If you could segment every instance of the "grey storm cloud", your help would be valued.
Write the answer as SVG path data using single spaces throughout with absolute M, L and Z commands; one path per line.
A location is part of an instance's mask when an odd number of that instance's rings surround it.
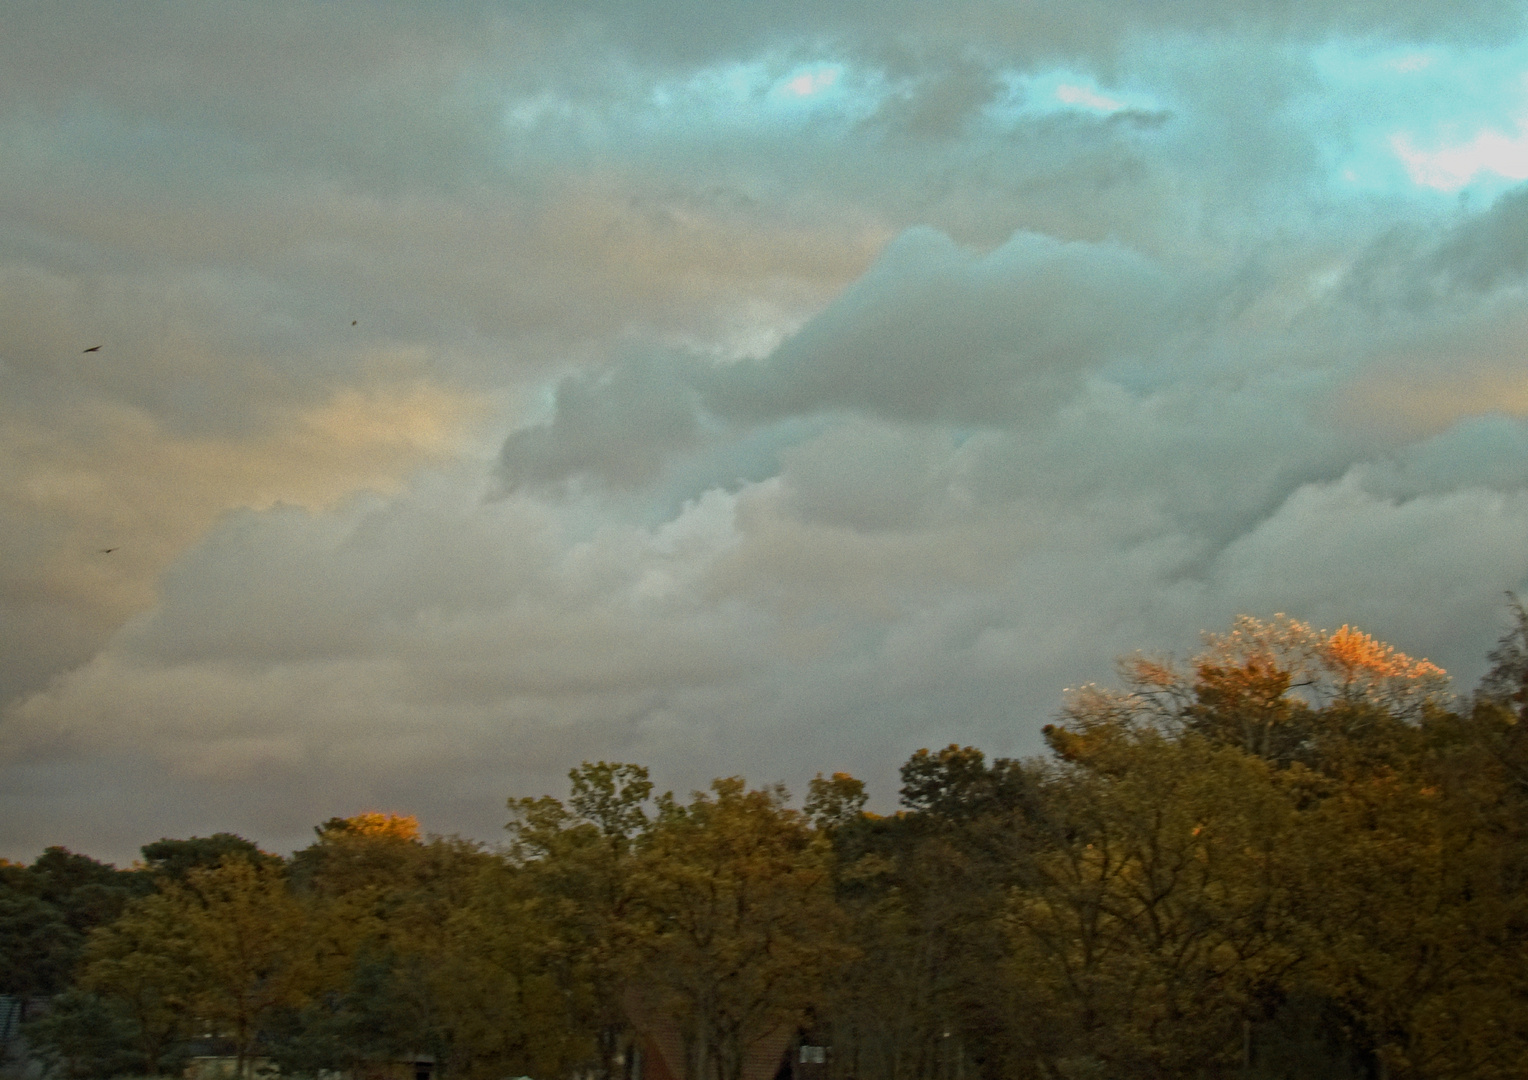
M 1432 258 L 1433 268 L 1450 282 L 1480 292 L 1521 280 L 1528 271 L 1528 191 L 1519 190 L 1505 194 L 1492 205 L 1488 211 L 1462 224 L 1438 246 Z
M 586 473 L 617 485 L 655 477 L 666 455 L 692 447 L 702 433 L 700 410 L 722 422 L 750 425 L 827 413 L 856 413 L 889 420 L 974 427 L 1007 427 L 1054 408 L 1078 391 L 1084 372 L 1108 363 L 1153 355 L 1188 319 L 1183 289 L 1148 260 L 1117 245 L 1072 243 L 1025 232 L 985 255 L 963 249 L 935 230 L 913 229 L 896 239 L 867 274 L 766 358 L 723 364 L 679 357 L 637 359 L 593 376 L 571 375 L 558 382 L 550 421 L 514 433 L 504 444 L 501 468 L 510 487 Z
M 919 140 L 945 140 L 959 135 L 967 124 L 1000 95 L 1003 88 L 1001 82 L 989 67 L 961 58 L 945 69 L 922 74 L 909 90 L 884 102 L 870 121 L 896 134 Z
M 567 375 L 556 384 L 553 419 L 548 423 L 520 430 L 509 437 L 502 452 L 504 478 L 510 491 L 529 483 L 557 481 L 585 471 L 617 485 L 649 480 L 657 473 L 667 452 L 689 446 L 698 430 L 692 391 L 673 364 L 660 359 L 642 359 L 619 364 L 609 371 Z
M 97 4 L 0 5 L 0 691 L 0 856 L 28 858 L 51 842 L 123 860 L 151 838 L 233 829 L 276 847 L 304 842 L 314 821 L 371 807 L 419 813 L 428 828 L 493 838 L 506 796 L 556 791 L 579 759 L 639 760 L 680 790 L 728 773 L 800 785 L 818 769 L 863 774 L 885 810 L 898 763 L 917 747 L 965 741 L 1002 754 L 1036 753 L 1063 686 L 1108 677 L 1118 653 L 1185 649 L 1241 611 L 1357 625 L 1472 682 L 1502 625 L 1501 592 L 1528 584 L 1528 385 L 1523 376 L 1528 196 L 1500 148 L 1519 145 L 1528 39 L 1520 4 L 1491 0 L 1408 7 L 1365 0 L 994 3 L 567 3 Z
M 1368 243 L 1344 275 L 1343 290 L 1346 299 L 1368 307 L 1420 311 L 1462 299 L 1466 301 L 1520 285 L 1528 270 L 1528 191 L 1517 189 L 1504 193 L 1481 212 L 1448 223 L 1423 226 L 1408 223 L 1395 226 Z
M 858 411 L 890 419 L 970 425 L 1007 425 L 1059 403 L 1075 391 L 1081 373 L 1100 364 L 1156 351 L 1182 318 L 1182 303 L 1169 279 L 1148 261 L 1116 245 L 1067 244 L 1043 235 L 1017 234 L 993 252 L 977 256 L 931 230 L 916 228 L 893 242 L 873 269 L 769 358 L 716 370 L 704 389 L 707 405 L 724 416 L 767 417 L 836 409 Z

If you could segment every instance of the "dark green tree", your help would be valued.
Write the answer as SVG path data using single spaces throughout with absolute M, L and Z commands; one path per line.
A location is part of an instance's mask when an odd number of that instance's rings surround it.
M 135 1050 L 133 1024 L 123 1010 L 112 1000 L 81 991 L 69 990 L 55 998 L 47 1012 L 29 1021 L 24 1027 L 25 1037 L 49 1080 L 103 1080 L 132 1071 L 139 1064 Z
M 239 857 L 258 864 L 280 862 L 278 857 L 260 850 L 257 844 L 234 834 L 220 832 L 207 837 L 193 837 L 186 839 L 162 839 L 143 846 L 140 850 L 148 873 L 156 878 L 164 877 L 176 882 L 183 881 L 192 870 L 214 869 L 228 856 Z

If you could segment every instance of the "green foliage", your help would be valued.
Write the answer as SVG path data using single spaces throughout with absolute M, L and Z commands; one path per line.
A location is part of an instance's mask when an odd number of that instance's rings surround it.
M 29 866 L 5 865 L 0 874 L 0 995 L 37 996 L 56 994 L 67 989 L 89 931 L 116 919 L 130 899 L 152 887 L 144 876 L 134 871 L 123 871 L 60 847 L 50 847 Z
M 0 994 L 29 997 L 55 993 L 68 985 L 81 943 L 81 936 L 68 922 L 56 906 L 14 887 L 0 885 Z
M 72 989 L 55 998 L 47 1012 L 25 1024 L 25 1036 L 43 1067 L 45 1077 L 72 1080 L 105 1080 L 133 1069 L 137 1063 L 134 1051 L 131 1019 L 112 1000 Z
M 1022 763 L 1011 759 L 998 758 L 988 767 L 983 752 L 972 747 L 961 747 L 953 744 L 937 752 L 918 750 L 901 769 L 901 800 L 903 805 L 931 821 L 951 823 L 962 822 L 1021 809 L 1031 795 L 1032 778 Z
M 167 878 L 173 881 L 184 881 L 192 870 L 207 870 L 215 868 L 226 858 L 232 856 L 259 864 L 279 862 L 278 858 L 260 850 L 255 843 L 230 833 L 216 833 L 209 837 L 194 837 L 187 839 L 163 839 L 143 846 L 141 850 L 146 870 L 156 878 Z
M 425 980 L 420 956 L 401 956 L 368 942 L 350 961 L 349 974 L 343 989 L 317 996 L 302 1005 L 274 1009 L 263 1025 L 262 1049 L 285 1072 L 309 1077 L 323 1071 L 363 1071 L 366 1063 L 401 1059 L 424 1052 L 437 1053 L 439 1040 L 430 1025 L 431 1015 L 424 988 Z
M 131 902 L 118 921 L 97 930 L 90 938 L 78 984 L 111 1004 L 114 1011 L 126 1019 L 138 1069 L 144 1076 L 157 1074 L 179 1040 L 189 1035 L 198 986 L 198 960 L 192 922 L 176 896 L 154 894 Z

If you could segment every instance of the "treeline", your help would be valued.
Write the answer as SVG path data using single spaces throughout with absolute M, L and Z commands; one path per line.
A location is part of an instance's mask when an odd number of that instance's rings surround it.
M 989 759 L 969 746 L 917 752 L 903 767 L 900 812 L 867 814 L 864 784 L 848 775 L 817 776 L 798 810 L 783 789 L 723 778 L 685 800 L 655 793 L 643 767 L 587 762 L 572 772 L 569 797 L 512 800 L 508 844 L 495 849 L 454 838 L 421 838 L 411 819 L 373 814 L 325 822 L 311 845 L 283 861 L 232 835 L 149 844 L 142 868 L 121 872 L 59 849 L 0 871 L 0 993 L 53 1000 L 28 1029 L 32 1045 L 61 1077 L 173 1071 L 197 1038 L 215 1034 L 241 1066 L 258 1058 L 303 1077 L 428 1053 L 445 1077 L 626 1078 L 642 1026 L 667 1025 L 681 1036 L 687 1080 L 738 1080 L 750 1055 L 785 1032 L 827 1051 L 817 1076 L 871 1080 L 1134 1077 L 1505 1078 L 1528 1072 L 1528 616 L 1514 601 L 1515 622 L 1473 697 L 1450 698 L 1443 672 L 1347 628 L 1328 634 L 1289 619 L 1242 620 L 1185 664 L 1130 658 L 1119 689 L 1085 688 L 1069 696 L 1042 760 Z

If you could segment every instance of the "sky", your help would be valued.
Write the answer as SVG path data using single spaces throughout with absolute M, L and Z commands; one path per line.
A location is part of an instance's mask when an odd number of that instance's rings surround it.
M 898 766 L 917 748 L 959 742 L 1002 756 L 1038 755 L 1067 688 L 1113 678 L 1115 658 L 1137 650 L 1186 656 L 1240 613 L 1358 627 L 1474 686 L 1528 573 L 1528 26 L 1521 3 L 1489 0 L 1403 6 L 1369 0 L 879 0 L 394 2 L 0 2 L 0 857 L 28 860 L 53 843 L 126 865 L 145 842 L 228 830 L 290 852 L 326 818 L 371 810 L 417 814 L 426 830 L 496 840 L 511 796 L 565 793 L 567 771 L 583 760 L 640 762 L 680 794 L 725 774 L 803 789 L 817 771 L 861 776 L 880 810 L 895 806 Z

